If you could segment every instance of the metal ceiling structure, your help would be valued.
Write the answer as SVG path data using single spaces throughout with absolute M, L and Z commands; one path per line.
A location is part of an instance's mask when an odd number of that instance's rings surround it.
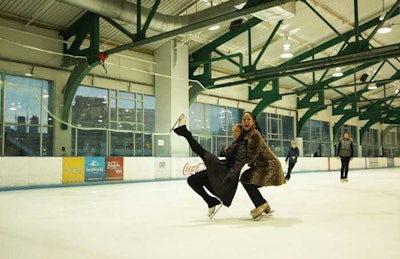
M 61 32 L 65 41 L 70 41 L 69 47 L 65 44 L 64 53 L 87 57 L 87 63 L 65 57 L 63 66 L 74 67 L 64 91 L 64 119 L 68 118 L 69 108 L 76 90 L 81 81 L 94 66 L 100 64 L 102 58 L 124 50 L 137 49 L 151 53 L 168 40 L 175 39 L 188 45 L 190 50 L 189 63 L 190 79 L 199 81 L 203 87 L 193 85 L 188 96 L 192 102 L 205 89 L 214 89 L 240 85 L 250 100 L 259 102 L 254 111 L 257 115 L 271 104 L 289 95 L 297 95 L 297 109 L 306 109 L 304 115 L 298 120 L 298 133 L 306 121 L 318 112 L 332 105 L 332 116 L 340 116 L 333 128 L 335 133 L 345 122 L 354 117 L 367 121 L 360 135 L 376 122 L 400 126 L 400 32 L 400 0 L 394 0 L 248 0 L 184 0 L 180 1 L 168 0 L 121 0 L 117 1 L 97 0 L 36 0 L 34 4 L 29 0 L 0 0 L 0 17 Z M 283 44 L 290 43 L 290 51 L 295 55 L 287 59 L 280 56 Z M 100 52 L 100 42 L 112 42 L 113 47 Z M 378 33 L 379 28 L 390 25 L 393 31 L 385 34 Z M 344 74 L 340 77 L 331 76 L 338 66 Z M 90 40 L 90 47 L 82 50 L 82 40 Z M 208 26 L 220 24 L 220 30 L 208 31 Z M 370 85 L 375 85 L 377 89 L 369 90 Z

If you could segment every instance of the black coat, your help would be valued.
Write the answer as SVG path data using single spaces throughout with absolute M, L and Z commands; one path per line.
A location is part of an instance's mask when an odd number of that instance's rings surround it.
M 242 168 L 246 162 L 246 144 L 244 140 L 239 143 L 235 143 L 227 149 L 226 154 L 226 159 L 221 160 L 212 153 L 206 153 L 204 159 L 203 159 L 207 168 L 209 180 L 214 191 L 217 196 L 222 202 L 225 206 L 229 207 L 231 204 L 237 189 L 239 176 Z M 229 183 L 223 182 L 225 177 L 230 173 L 234 175 L 234 179 Z

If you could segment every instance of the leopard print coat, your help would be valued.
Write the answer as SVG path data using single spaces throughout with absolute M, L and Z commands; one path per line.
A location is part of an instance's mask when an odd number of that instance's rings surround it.
M 240 179 L 242 183 L 253 184 L 259 186 L 278 186 L 286 183 L 281 163 L 278 158 L 270 149 L 263 138 L 260 132 L 256 129 L 254 125 L 247 133 L 244 138 L 245 141 L 247 141 L 247 161 L 246 161 L 250 168 L 243 172 Z

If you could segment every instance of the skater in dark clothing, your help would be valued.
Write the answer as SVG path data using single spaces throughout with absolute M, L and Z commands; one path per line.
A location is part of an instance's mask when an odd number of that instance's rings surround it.
M 226 159 L 221 160 L 213 154 L 207 151 L 192 137 L 192 133 L 186 128 L 186 117 L 182 114 L 177 123 L 178 127 L 173 130 L 178 135 L 185 137 L 193 151 L 201 157 L 205 164 L 207 169 L 190 176 L 187 180 L 189 185 L 195 192 L 201 196 L 208 206 L 208 215 L 211 219 L 224 204 L 227 208 L 230 206 L 237 189 L 240 172 L 245 163 L 246 157 L 246 146 L 241 135 L 241 129 L 240 125 L 233 126 L 232 132 L 235 141 L 226 150 Z M 225 179 L 228 174 L 232 177 L 231 181 Z M 215 198 L 206 192 L 206 189 L 215 196 Z
M 349 161 L 353 159 L 353 144 L 352 139 L 349 134 L 348 132 L 344 132 L 343 135 L 344 136 L 339 139 L 339 142 L 337 150 L 337 156 L 338 160 L 340 156 L 341 161 L 341 174 L 340 178 L 342 182 L 347 182 L 348 180 Z
M 247 162 L 250 168 L 243 172 L 241 176 L 240 181 L 248 194 L 255 207 L 249 212 L 254 220 L 258 220 L 263 213 L 269 214 L 271 210 L 268 203 L 259 191 L 259 188 L 265 186 L 278 186 L 283 184 L 286 182 L 283 174 L 282 166 L 279 160 L 266 143 L 260 132 L 255 115 L 250 112 L 245 112 L 242 117 L 242 127 L 244 132 L 243 136 L 247 146 Z
M 313 155 L 313 157 L 321 157 L 321 152 L 319 148 L 317 150 Z
M 288 164 L 289 161 L 289 163 L 288 170 L 285 178 L 286 178 L 287 181 L 290 180 L 291 174 L 291 172 L 297 162 L 297 158 L 298 158 L 300 154 L 299 150 L 295 141 L 291 141 L 291 147 L 288 152 L 285 159 L 285 163 Z

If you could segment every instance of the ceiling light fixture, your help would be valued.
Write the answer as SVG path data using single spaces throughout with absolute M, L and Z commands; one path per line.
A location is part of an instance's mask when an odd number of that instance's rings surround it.
M 290 48 L 289 38 L 287 37 L 286 36 L 286 40 L 284 44 L 283 45 L 283 53 L 279 56 L 282 58 L 289 58 L 293 57 L 293 53 L 291 53 Z
M 392 31 L 391 24 L 390 24 L 387 22 L 385 22 L 382 26 L 382 27 L 378 29 L 377 33 L 381 34 L 388 33 Z
M 30 70 L 30 71 L 25 73 L 25 76 L 32 77 L 34 74 L 33 70 L 34 72 L 34 66 L 32 66 Z
M 343 76 L 343 73 L 340 67 L 336 67 L 335 70 L 335 72 L 331 75 L 334 77 L 339 77 Z
M 368 90 L 373 90 L 377 89 L 377 85 L 374 83 L 369 85 L 368 86 Z
M 207 29 L 211 31 L 217 30 L 221 27 L 219 25 L 215 25 L 210 27 Z

